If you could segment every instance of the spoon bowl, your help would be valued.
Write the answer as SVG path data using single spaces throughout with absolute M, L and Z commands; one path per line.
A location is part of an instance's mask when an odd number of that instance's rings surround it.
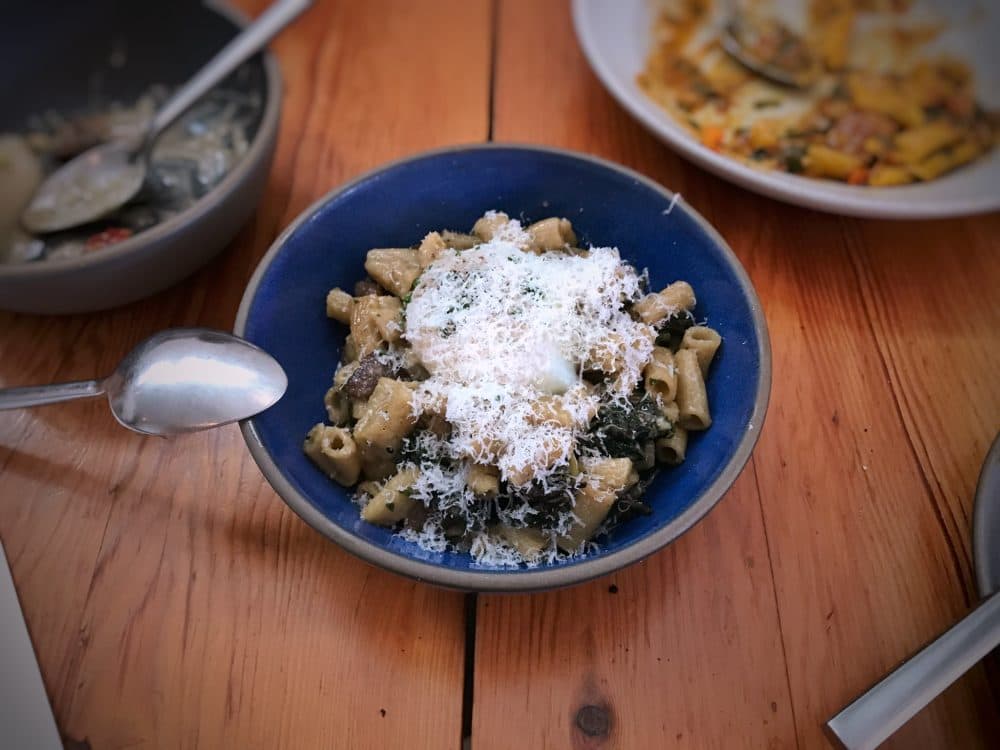
M 287 376 L 276 360 L 260 348 L 228 333 L 200 328 L 168 329 L 147 339 L 126 356 L 111 375 L 99 380 L 0 390 L 0 409 L 19 408 L 106 394 L 113 414 L 122 425 L 136 432 L 151 435 L 172 435 L 208 429 L 248 418 L 270 407 L 282 397 L 287 387 Z
M 65 164 L 42 183 L 21 216 L 21 224 L 32 233 L 45 233 L 58 231 L 94 221 L 105 216 L 130 200 L 139 192 L 145 179 L 146 169 L 142 155 L 136 155 L 134 147 L 124 141 L 114 141 L 91 148 Z

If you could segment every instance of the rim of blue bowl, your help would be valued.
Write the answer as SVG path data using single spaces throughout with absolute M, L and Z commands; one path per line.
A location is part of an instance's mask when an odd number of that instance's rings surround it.
M 218 184 L 188 208 L 144 231 L 100 251 L 70 258 L 57 258 L 38 263 L 0 264 L 0 276 L 12 278 L 39 276 L 102 265 L 122 256 L 143 251 L 154 247 L 160 239 L 214 211 L 224 196 L 231 193 L 255 167 L 278 133 L 283 93 L 283 84 L 278 62 L 266 47 L 261 51 L 265 85 L 265 101 L 260 123 L 248 150 Z M 205 9 L 218 15 L 232 23 L 239 33 L 251 22 L 248 15 L 223 0 L 205 3 Z
M 771 382 L 771 353 L 766 321 L 757 295 L 739 259 L 714 227 L 688 204 L 677 199 L 677 206 L 689 214 L 717 245 L 728 262 L 750 306 L 753 326 L 759 343 L 760 374 L 752 411 L 736 449 L 713 483 L 695 501 L 667 524 L 629 545 L 611 553 L 565 566 L 486 570 L 458 570 L 412 558 L 363 539 L 334 523 L 290 483 L 264 446 L 252 418 L 240 422 L 240 428 L 251 455 L 274 490 L 308 525 L 356 556 L 368 562 L 410 578 L 448 588 L 470 591 L 517 593 L 562 587 L 589 581 L 640 561 L 676 540 L 698 522 L 720 501 L 744 468 L 759 437 L 768 407 Z M 494 142 L 454 146 L 426 151 L 384 164 L 326 193 L 307 208 L 276 238 L 257 266 L 245 289 L 234 325 L 235 335 L 244 336 L 247 319 L 261 280 L 290 237 L 329 201 L 382 173 L 408 163 L 450 154 L 502 149 L 554 155 L 585 161 L 628 177 L 674 201 L 676 195 L 652 179 L 619 164 L 584 153 L 547 146 Z

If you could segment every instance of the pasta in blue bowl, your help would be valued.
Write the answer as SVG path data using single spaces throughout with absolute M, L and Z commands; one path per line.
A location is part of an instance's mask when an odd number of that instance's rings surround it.
M 678 537 L 717 503 L 746 463 L 763 422 L 770 385 L 770 354 L 763 314 L 745 271 L 717 233 L 679 198 L 641 175 L 592 157 L 534 146 L 483 145 L 432 152 L 389 165 L 330 193 L 303 214 L 272 246 L 249 283 L 236 321 L 236 332 L 273 354 L 289 374 L 289 388 L 281 403 L 241 425 L 251 453 L 276 491 L 304 520 L 334 541 L 372 563 L 438 585 L 481 591 L 523 591 L 578 583 L 637 561 Z

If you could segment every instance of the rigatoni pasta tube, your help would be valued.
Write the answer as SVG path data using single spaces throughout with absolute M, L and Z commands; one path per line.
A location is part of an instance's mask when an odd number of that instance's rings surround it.
M 340 288 L 333 288 L 328 292 L 326 300 L 326 310 L 327 316 L 347 325 L 350 324 L 354 301 L 352 296 Z
M 653 350 L 650 359 L 643 370 L 645 390 L 654 396 L 659 404 L 666 404 L 674 401 L 676 397 L 677 379 L 673 353 L 669 349 L 657 346 Z
M 354 437 L 361 453 L 362 465 L 365 475 L 370 478 L 381 479 L 390 474 L 399 455 L 402 440 L 412 429 L 416 421 L 411 409 L 412 391 L 403 382 L 383 377 L 378 382 L 367 402 L 365 410 L 355 426 Z
M 480 242 L 480 239 L 475 235 L 460 233 L 448 230 L 445 230 L 440 233 L 446 247 L 463 250 L 472 248 Z
M 947 122 L 941 121 L 934 121 L 920 127 L 910 128 L 899 133 L 895 136 L 894 141 L 897 155 L 901 161 L 912 165 L 923 160 L 934 152 L 959 141 L 962 137 L 962 131 Z
M 876 164 L 871 170 L 868 183 L 872 186 L 889 186 L 907 184 L 913 182 L 914 177 L 909 170 L 904 167 L 881 164 Z
M 350 400 L 351 414 L 352 418 L 356 421 L 362 419 L 368 409 L 368 404 L 367 400 Z
M 359 358 L 364 357 L 379 348 L 382 343 L 398 341 L 402 333 L 401 316 L 402 305 L 398 298 L 387 295 L 368 295 L 355 299 L 352 309 L 350 322 L 351 334 Z
M 338 367 L 333 380 L 333 385 L 324 396 L 324 402 L 330 422 L 335 425 L 343 426 L 347 424 L 353 416 L 351 401 L 343 391 L 343 386 L 358 367 L 358 361 L 353 361 Z
M 720 335 L 715 330 L 705 326 L 692 326 L 686 330 L 682 338 L 680 348 L 694 351 L 697 357 L 699 366 L 703 376 L 707 376 L 709 368 L 718 350 L 722 340 Z
M 402 298 L 410 292 L 414 282 L 422 271 L 417 251 L 412 249 L 404 248 L 390 248 L 386 249 L 373 249 L 368 252 L 364 266 L 366 271 L 383 287 L 397 297 Z
M 417 252 L 418 261 L 421 268 L 425 268 L 433 262 L 447 247 L 444 240 L 439 232 L 434 231 L 426 235 L 419 246 Z
M 352 416 L 351 405 L 349 400 L 343 392 L 334 385 L 326 393 L 324 397 L 324 403 L 328 416 L 330 422 L 334 425 L 343 426 L 348 424 Z
M 358 360 L 359 356 L 358 348 L 355 342 L 353 335 L 349 334 L 345 338 L 345 340 L 342 352 L 342 358 L 343 362 L 348 363 Z
M 862 167 L 864 163 L 860 158 L 828 147 L 820 144 L 814 144 L 809 147 L 803 162 L 807 174 L 811 176 L 826 177 L 845 181 L 852 172 Z
M 558 538 L 557 545 L 565 551 L 575 551 L 596 532 L 609 513 L 619 493 L 627 486 L 632 470 L 632 461 L 627 458 L 592 459 L 584 463 L 583 469 L 587 477 L 586 482 L 577 492 L 572 512 L 578 520 L 566 535 Z
M 566 428 L 584 428 L 596 416 L 598 405 L 585 399 L 587 390 L 575 387 L 564 395 L 543 394 L 536 399 L 526 417 L 527 424 L 538 425 L 550 423 Z
M 658 295 L 667 306 L 675 311 L 684 310 L 690 310 L 694 308 L 696 304 L 696 298 L 693 289 L 689 283 L 685 281 L 676 281 L 663 289 Z
M 352 485 L 358 480 L 361 468 L 360 456 L 355 442 L 348 431 L 340 427 L 333 427 L 317 423 L 309 432 L 303 446 L 305 452 L 319 468 L 340 484 L 346 486 Z
M 695 352 L 689 349 L 680 349 L 675 356 L 675 363 L 677 370 L 677 403 L 679 411 L 679 424 L 687 430 L 706 430 L 712 423 L 705 384 Z
M 492 531 L 495 535 L 516 549 L 526 560 L 531 561 L 535 560 L 549 544 L 549 538 L 538 529 L 527 527 L 513 527 L 506 525 L 500 525 Z
M 482 240 L 487 242 L 492 240 L 501 227 L 507 225 L 510 221 L 509 216 L 505 213 L 491 211 L 476 221 L 471 232 Z
M 517 486 L 524 486 L 530 483 L 535 476 L 539 467 L 549 468 L 560 462 L 568 459 L 568 453 L 572 453 L 572 447 L 567 450 L 567 446 L 557 437 L 553 436 L 542 441 L 536 449 L 531 461 L 508 469 L 503 477 L 511 484 Z M 563 434 L 571 434 L 566 429 Z
M 685 461 L 688 433 L 682 426 L 676 425 L 671 436 L 657 439 L 655 444 L 657 459 L 662 463 L 669 465 L 677 465 Z
M 532 248 L 540 250 L 549 250 L 567 247 L 576 243 L 576 236 L 573 231 L 571 222 L 565 218 L 551 217 L 530 225 L 527 230 L 532 239 Z
M 620 335 L 611 332 L 599 345 L 592 348 L 586 354 L 584 358 L 584 364 L 587 369 L 599 370 L 609 375 L 613 375 L 621 370 L 626 360 L 626 346 Z
M 696 304 L 696 298 L 692 287 L 685 281 L 676 281 L 657 293 L 650 294 L 640 300 L 634 305 L 633 309 L 643 322 L 651 325 L 655 324 L 676 313 L 693 309 Z
M 474 464 L 470 466 L 466 481 L 466 485 L 475 495 L 483 497 L 491 497 L 496 496 L 499 490 L 499 470 L 494 466 L 479 464 Z
M 396 445 L 412 429 L 416 420 L 411 410 L 412 391 L 402 382 L 389 378 L 381 377 L 368 400 L 365 413 L 360 419 L 355 428 L 355 439 L 360 443 L 384 447 Z
M 393 525 L 404 518 L 415 507 L 416 501 L 410 495 L 408 491 L 418 477 L 418 471 L 412 467 L 400 471 L 389 479 L 377 493 L 372 496 L 370 500 L 361 511 L 362 518 L 371 523 L 388 526 Z
M 360 363 L 353 361 L 342 365 L 336 370 L 333 381 L 334 387 L 339 388 L 343 387 L 357 369 Z

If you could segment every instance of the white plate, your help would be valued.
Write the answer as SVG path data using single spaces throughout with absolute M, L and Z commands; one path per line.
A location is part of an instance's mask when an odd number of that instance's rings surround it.
M 756 169 L 703 146 L 640 90 L 635 77 L 642 70 L 650 45 L 653 13 L 650 0 L 573 0 L 573 15 L 576 32 L 586 57 L 600 80 L 621 105 L 660 138 L 687 158 L 723 178 L 754 191 L 791 203 L 841 214 L 879 218 L 916 219 L 976 214 L 1000 209 L 1000 149 L 994 148 L 990 156 L 934 181 L 917 185 L 882 188 L 857 186 Z M 1000 7 L 989 0 L 966 0 L 946 3 L 947 14 L 956 23 L 934 46 L 957 53 L 974 68 L 979 86 L 978 97 L 992 108 L 1000 105 L 997 89 L 1000 84 L 1000 55 L 995 51 L 1000 39 Z

